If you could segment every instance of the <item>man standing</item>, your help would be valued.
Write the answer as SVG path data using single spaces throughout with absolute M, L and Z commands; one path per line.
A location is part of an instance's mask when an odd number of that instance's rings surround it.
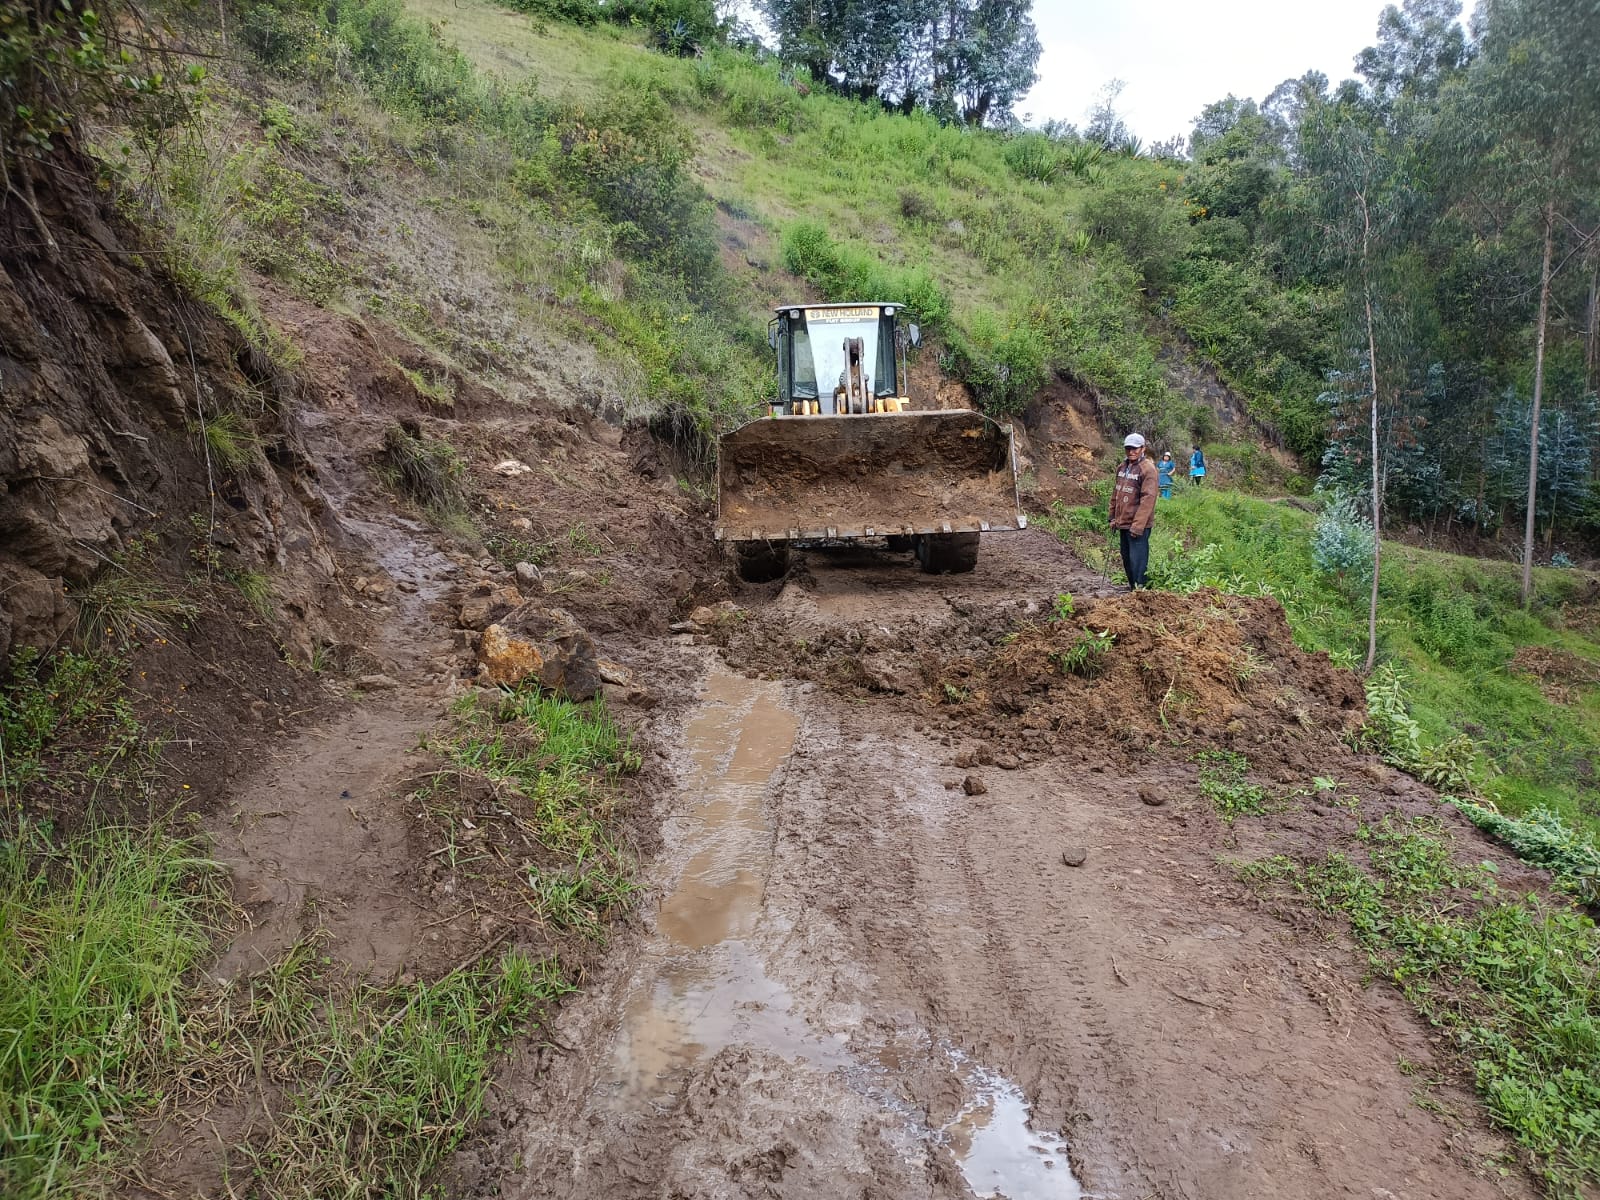
M 1158 471 L 1145 455 L 1145 439 L 1139 433 L 1131 433 L 1125 439 L 1125 459 L 1117 469 L 1110 507 L 1110 527 L 1119 531 L 1123 565 L 1130 587 L 1136 589 L 1145 587 L 1149 550 L 1149 535 L 1158 492 Z

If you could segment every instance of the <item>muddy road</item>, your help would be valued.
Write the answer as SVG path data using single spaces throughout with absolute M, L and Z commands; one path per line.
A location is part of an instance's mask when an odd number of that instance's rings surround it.
M 1435 1060 L 1428 1034 L 1393 990 L 1369 984 L 1348 945 L 1289 927 L 1257 906 L 1227 864 L 1248 851 L 1198 796 L 1192 754 L 1146 752 L 1126 738 L 1076 746 L 973 736 L 969 725 L 906 705 L 905 661 L 874 654 L 885 644 L 973 652 L 1065 590 L 1080 598 L 1109 591 L 1046 533 L 988 535 L 974 575 L 930 579 L 888 553 L 808 554 L 784 584 L 743 596 L 723 635 L 680 633 L 660 644 L 656 672 L 679 683 L 640 735 L 668 759 L 676 786 L 657 803 L 666 847 L 651 868 L 642 916 L 557 1024 L 554 1066 L 510 1068 L 483 1141 L 458 1156 L 452 1184 L 467 1193 L 513 1197 L 1027 1197 L 1216 1198 L 1341 1196 L 1448 1200 L 1534 1193 L 1489 1161 L 1506 1150 L 1465 1094 L 1435 1087 L 1422 1108 L 1417 1077 Z M 831 637 L 873 687 L 853 692 L 824 686 L 804 663 L 813 643 Z

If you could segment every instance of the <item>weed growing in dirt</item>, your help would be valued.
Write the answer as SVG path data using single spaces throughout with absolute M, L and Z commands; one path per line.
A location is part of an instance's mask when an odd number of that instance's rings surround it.
M 263 572 L 239 569 L 227 571 L 225 577 L 236 589 L 254 613 L 263 621 L 270 621 L 275 614 L 275 597 L 270 576 Z
M 571 929 L 599 939 L 607 913 L 628 901 L 634 891 L 631 862 L 608 829 L 613 795 L 607 781 L 640 769 L 640 759 L 599 700 L 583 706 L 532 689 L 505 693 L 488 707 L 474 696 L 459 703 L 452 728 L 430 745 L 450 766 L 432 775 L 417 795 L 443 827 L 447 847 L 455 844 L 456 828 L 496 828 L 519 837 L 532 853 L 514 869 L 515 885 L 524 901 L 556 929 Z M 495 802 L 465 813 L 454 801 L 468 795 L 473 779 L 485 783 Z
M 128 647 L 144 637 L 171 637 L 175 625 L 191 621 L 199 615 L 199 607 L 194 602 L 172 594 L 152 572 L 139 553 L 131 553 L 119 561 L 110 563 L 88 584 L 70 595 L 78 607 L 78 633 L 83 642 L 90 646 L 106 647 L 113 646 Z
M 146 1101 L 183 1038 L 182 976 L 209 950 L 221 902 L 220 874 L 191 844 L 156 833 L 138 834 L 123 828 L 99 828 L 58 843 L 38 824 L 14 823 L 0 843 L 0 1070 L 0 1193 L 21 1200 L 67 1192 L 81 1169 L 105 1157 L 128 1129 L 127 1118 Z
M 430 403 L 441 408 L 449 409 L 454 407 L 456 397 L 454 384 L 447 378 L 437 380 L 419 371 L 401 366 L 400 370 L 402 374 L 421 398 Z
M 1463 867 L 1454 861 L 1445 828 L 1431 817 L 1406 820 L 1392 815 L 1360 830 L 1367 863 L 1336 852 L 1319 861 L 1299 864 L 1281 856 L 1248 865 L 1240 873 L 1259 887 L 1291 888 L 1321 911 L 1345 917 L 1375 971 L 1394 982 L 1429 1022 L 1448 1031 L 1495 1119 L 1536 1155 L 1553 1194 L 1578 1197 L 1600 1180 L 1600 930 L 1583 914 L 1532 893 L 1519 898 L 1503 895 L 1488 865 Z
M 449 442 L 409 431 L 399 425 L 392 425 L 385 431 L 381 463 L 390 473 L 395 486 L 431 513 L 437 515 L 463 515 L 466 510 L 467 466 Z
M 1094 631 L 1084 629 L 1078 631 L 1074 641 L 1070 646 L 1052 653 L 1051 658 L 1062 672 L 1088 679 L 1096 678 L 1104 669 L 1109 652 L 1115 644 L 1115 635 L 1106 630 Z
M 1270 798 L 1261 786 L 1247 782 L 1246 777 L 1250 764 L 1245 756 L 1229 750 L 1206 750 L 1198 756 L 1200 767 L 1200 790 L 1213 804 L 1224 820 L 1230 823 L 1240 815 L 1259 815 L 1269 810 Z
M 1063 622 L 1070 621 L 1075 615 L 1075 604 L 1072 595 L 1066 591 L 1057 594 L 1052 602 L 1051 617 L 1054 621 Z
M 31 649 L 14 656 L 8 667 L 9 680 L 0 694 L 0 792 L 6 803 L 0 815 L 0 836 L 18 836 L 22 799 L 29 789 L 36 789 L 35 800 L 46 801 L 93 791 L 111 778 L 127 776 L 135 783 L 154 752 L 121 689 L 122 660 L 106 655 L 63 651 L 47 661 Z
M 261 437 L 240 414 L 232 411 L 223 411 L 196 425 L 195 429 L 204 439 L 210 459 L 224 470 L 236 474 L 250 473 L 263 463 Z

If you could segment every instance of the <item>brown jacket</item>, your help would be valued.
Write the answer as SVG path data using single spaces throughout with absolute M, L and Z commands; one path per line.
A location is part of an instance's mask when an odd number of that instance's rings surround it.
M 1110 507 L 1110 524 L 1113 529 L 1128 530 L 1137 537 L 1148 531 L 1152 523 L 1158 492 L 1158 468 L 1145 454 L 1135 464 L 1124 461 L 1118 466 Z

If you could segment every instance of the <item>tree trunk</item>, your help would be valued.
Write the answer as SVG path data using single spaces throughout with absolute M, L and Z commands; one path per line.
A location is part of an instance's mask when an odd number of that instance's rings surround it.
M 1585 346 L 1585 379 L 1590 390 L 1600 390 L 1600 226 L 1591 234 L 1589 255 L 1591 267 L 1587 312 Z
M 1372 575 L 1369 603 L 1368 642 L 1364 670 L 1369 675 L 1375 666 L 1377 613 L 1381 560 L 1381 480 L 1379 462 L 1379 380 L 1370 277 L 1370 245 L 1371 223 L 1365 194 L 1357 193 L 1363 219 L 1362 250 L 1363 297 L 1369 348 L 1369 369 L 1371 388 L 1370 444 L 1372 487 L 1372 514 L 1374 541 Z
M 1530 454 L 1527 506 L 1523 543 L 1523 565 L 1521 585 L 1521 601 L 1524 608 L 1528 607 L 1532 593 L 1532 571 L 1538 463 L 1538 445 L 1545 345 L 1551 282 L 1551 268 L 1555 214 L 1555 201 L 1553 195 L 1546 203 L 1540 294 L 1536 330 L 1535 367 L 1530 428 Z

